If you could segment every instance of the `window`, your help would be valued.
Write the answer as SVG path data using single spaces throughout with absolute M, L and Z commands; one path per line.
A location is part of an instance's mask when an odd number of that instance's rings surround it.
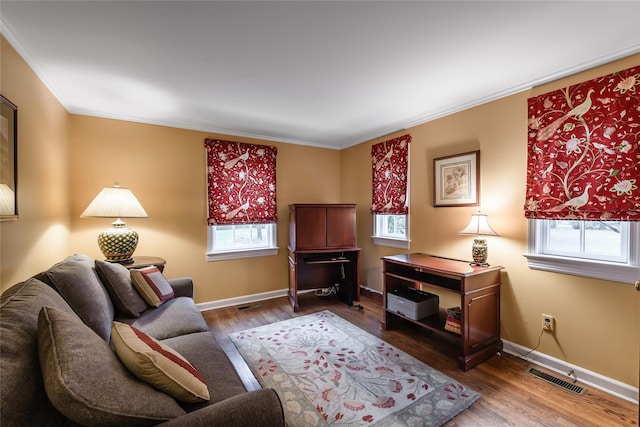
M 378 245 L 389 246 L 408 250 L 409 246 L 407 215 L 375 214 L 374 216 L 374 227 L 373 236 L 374 244 Z
M 529 247 L 527 256 L 529 268 L 628 283 L 636 282 L 640 264 L 640 224 L 636 222 L 620 221 L 596 221 L 531 219 L 529 223 Z
M 205 146 L 207 161 L 208 231 L 207 261 L 274 255 L 278 254 L 276 229 L 277 219 L 276 178 L 276 165 L 277 147 L 205 138 Z
M 216 225 L 208 227 L 208 243 L 207 260 L 210 261 L 243 258 L 248 257 L 276 255 L 278 251 L 276 243 L 276 223 L 270 223 L 268 224 L 248 224 Z

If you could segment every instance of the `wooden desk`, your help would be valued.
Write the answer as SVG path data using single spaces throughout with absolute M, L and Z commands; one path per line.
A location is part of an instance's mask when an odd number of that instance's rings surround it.
M 146 267 L 151 266 L 156 266 L 162 273 L 166 264 L 166 260 L 162 258 L 153 256 L 135 256 L 131 258 L 134 260 L 130 263 L 122 264 L 124 266 L 128 269 L 137 269 Z
M 473 266 L 467 261 L 456 260 L 417 253 L 383 257 L 383 288 L 384 308 L 382 325 L 385 330 L 404 322 L 411 322 L 442 336 L 459 343 L 459 368 L 467 370 L 486 360 L 502 350 L 503 344 L 500 338 L 500 291 L 501 287 L 500 274 L 501 266 Z M 387 292 L 408 287 L 435 293 L 444 291 L 460 294 L 460 306 L 462 314 L 460 335 L 445 330 L 446 312 L 441 306 L 438 314 L 419 320 L 414 320 L 395 312 L 388 310 Z

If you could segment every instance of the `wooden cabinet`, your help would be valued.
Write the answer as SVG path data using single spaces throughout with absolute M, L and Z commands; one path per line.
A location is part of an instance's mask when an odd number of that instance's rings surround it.
M 356 204 L 294 204 L 289 206 L 289 297 L 295 312 L 299 310 L 297 294 L 299 290 L 327 288 L 339 282 L 348 283 L 352 286 L 351 292 L 355 300 L 359 299 L 359 278 L 360 248 L 356 247 Z
M 423 254 L 405 254 L 393 256 L 383 257 L 383 275 L 384 297 L 383 328 L 389 329 L 403 322 L 411 322 L 427 329 L 444 338 L 453 340 L 459 351 L 458 361 L 460 369 L 467 370 L 491 357 L 502 349 L 503 344 L 500 338 L 500 291 L 501 285 L 500 276 L 501 266 L 492 266 L 484 267 L 471 265 L 467 262 Z M 389 310 L 387 302 L 387 293 L 407 287 L 415 288 L 434 293 L 449 292 L 459 294 L 462 317 L 460 321 L 461 331 L 460 335 L 445 330 L 446 312 L 441 306 L 438 314 L 424 319 L 414 320 Z

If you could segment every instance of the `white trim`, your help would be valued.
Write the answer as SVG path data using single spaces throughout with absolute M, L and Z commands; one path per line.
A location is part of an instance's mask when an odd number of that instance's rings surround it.
M 375 245 L 386 246 L 398 248 L 403 249 L 410 249 L 410 240 L 399 239 L 387 238 L 388 237 L 371 236 Z
M 279 247 L 273 248 L 249 249 L 236 250 L 234 251 L 228 251 L 216 253 L 206 253 L 206 261 L 215 261 L 236 259 L 254 257 L 269 256 L 278 255 Z
M 548 255 L 534 254 L 522 254 L 527 258 L 528 266 L 532 269 L 567 274 L 600 279 L 631 284 L 635 283 L 640 275 L 640 267 L 589 260 Z
M 383 295 L 382 291 L 381 291 L 374 289 L 361 285 L 360 287 L 361 291 L 363 289 L 369 292 L 379 294 L 379 295 Z
M 196 304 L 196 305 L 200 311 L 205 311 L 243 304 L 251 303 L 287 296 L 288 292 L 288 289 L 282 289 L 280 290 L 272 291 L 225 299 Z
M 556 358 L 530 349 L 515 343 L 503 339 L 504 346 L 502 351 L 527 360 L 557 373 L 561 374 L 561 377 L 566 377 L 568 381 L 572 381 L 572 378 L 578 378 L 579 382 L 598 389 L 615 396 L 637 404 L 639 403 L 638 396 L 640 389 L 578 366 L 566 362 Z M 575 377 L 571 377 L 566 374 L 572 370 L 575 372 Z M 521 356 L 527 354 L 526 358 Z

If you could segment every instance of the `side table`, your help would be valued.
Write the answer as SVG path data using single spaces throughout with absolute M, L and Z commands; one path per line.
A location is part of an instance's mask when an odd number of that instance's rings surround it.
M 133 262 L 125 264 L 121 264 L 128 269 L 137 269 L 146 267 L 151 266 L 156 266 L 162 273 L 166 264 L 166 260 L 162 258 L 153 256 L 132 256 Z

